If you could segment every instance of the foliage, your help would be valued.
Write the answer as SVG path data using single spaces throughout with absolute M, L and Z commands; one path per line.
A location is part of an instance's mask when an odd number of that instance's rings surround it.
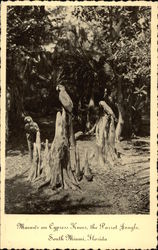
M 48 113 L 58 106 L 57 102 L 58 98 L 54 87 L 59 83 L 64 84 L 72 98 L 77 112 L 80 107 L 85 110 L 87 108 L 90 98 L 94 98 L 95 105 L 98 105 L 98 101 L 103 98 L 103 92 L 106 87 L 110 93 L 114 92 L 114 98 L 117 103 L 121 97 L 127 113 L 131 110 L 139 110 L 141 114 L 144 110 L 149 112 L 150 92 L 150 8 L 146 7 L 116 7 L 88 6 L 62 7 L 64 6 L 50 8 L 42 6 L 16 6 L 8 8 L 7 45 L 7 85 L 11 91 L 12 95 L 12 110 L 18 115 L 26 110 L 31 111 L 30 106 L 31 101 L 32 111 Z
M 131 87 L 133 93 L 135 87 L 140 88 L 145 84 L 146 89 L 149 93 L 150 77 L 150 8 L 140 7 L 109 7 L 105 8 L 99 7 L 83 7 L 85 8 L 76 11 L 75 14 L 85 21 L 90 23 L 91 31 L 94 30 L 94 37 L 93 42 L 93 46 L 105 59 L 111 65 L 113 70 L 117 76 L 121 76 L 121 81 L 123 81 L 125 88 L 126 86 L 128 91 Z

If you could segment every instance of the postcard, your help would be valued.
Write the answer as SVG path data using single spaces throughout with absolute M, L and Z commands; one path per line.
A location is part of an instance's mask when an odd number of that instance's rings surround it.
M 157 243 L 157 106 L 157 3 L 145 1 L 108 2 L 100 1 L 7 1 L 1 3 L 1 171 L 1 248 L 70 249 L 156 249 Z

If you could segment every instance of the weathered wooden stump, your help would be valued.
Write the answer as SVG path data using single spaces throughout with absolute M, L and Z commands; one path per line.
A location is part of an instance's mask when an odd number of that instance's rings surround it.
M 69 124 L 67 124 L 67 115 L 64 109 L 63 108 L 62 113 L 62 115 L 59 111 L 56 116 L 55 135 L 50 150 L 48 148 L 48 141 L 46 141 L 46 144 L 44 153 L 43 164 L 42 162 L 43 168 L 43 174 L 45 177 L 45 181 L 38 187 L 40 188 L 46 185 L 46 184 L 50 184 L 50 185 L 53 190 L 59 188 L 67 189 L 70 188 L 74 190 L 78 189 L 79 187 L 71 167 L 70 152 L 70 146 L 68 138 L 69 131 Z
M 110 163 L 113 165 L 114 165 L 115 161 L 116 163 L 117 157 L 117 153 L 115 145 L 115 130 L 114 119 L 111 115 L 110 120 L 109 130 L 108 141 L 108 153 L 111 159 Z
M 92 181 L 93 180 L 93 176 L 91 171 L 90 166 L 88 159 L 88 152 L 86 149 L 85 154 L 85 158 L 84 156 L 85 159 L 83 173 L 84 171 L 84 176 L 87 181 Z
M 39 176 L 39 172 L 38 163 L 39 159 L 38 156 L 38 152 L 37 148 L 36 143 L 33 143 L 33 158 L 29 173 L 28 180 L 33 181 Z
M 55 135 L 54 140 L 51 147 L 50 156 L 50 161 L 49 161 L 51 172 L 50 180 L 50 184 L 52 188 L 53 189 L 59 186 L 60 186 L 65 189 L 69 188 L 76 189 L 77 187 L 77 183 L 73 174 L 71 166 L 70 153 L 70 147 L 67 135 L 68 135 L 69 124 L 67 124 L 66 113 L 64 109 L 63 108 L 62 114 L 58 111 L 56 118 L 56 124 Z
M 42 177 L 44 177 L 46 182 L 50 179 L 50 169 L 49 162 L 50 158 L 49 151 L 48 143 L 48 139 L 46 139 L 45 146 L 45 148 L 43 156 L 42 167 L 41 165 L 42 171 Z
M 81 181 L 83 176 L 83 171 L 81 171 L 80 164 L 80 158 L 79 149 L 80 148 L 76 147 L 76 165 L 75 174 L 77 181 Z
M 97 149 L 98 161 L 100 166 L 104 167 L 107 160 L 108 150 L 108 143 L 109 125 L 109 116 L 107 115 L 103 115 L 99 120 L 96 126 L 96 141 Z
M 112 110 L 105 102 L 106 101 L 101 101 L 99 104 L 103 107 L 104 111 L 105 111 L 103 116 L 101 117 L 100 118 L 96 126 L 96 142 L 98 154 L 98 159 L 100 166 L 102 166 L 104 167 L 107 160 L 109 160 L 111 165 L 115 165 L 114 164 L 117 158 L 117 155 L 115 145 L 115 128 L 114 119 L 116 119 L 114 114 Z
M 120 142 L 120 139 L 122 131 L 124 125 L 124 121 L 123 117 L 124 113 L 124 110 L 121 104 L 119 102 L 117 105 L 119 115 L 118 120 L 118 122 L 116 128 L 116 136 L 115 140 L 118 142 Z
M 29 153 L 30 163 L 30 170 L 28 178 L 28 180 L 33 181 L 38 177 L 40 176 L 41 168 L 41 146 L 40 131 L 38 126 L 37 123 L 33 122 L 32 118 L 30 116 L 26 116 L 24 120 L 25 124 L 25 128 L 27 141 Z

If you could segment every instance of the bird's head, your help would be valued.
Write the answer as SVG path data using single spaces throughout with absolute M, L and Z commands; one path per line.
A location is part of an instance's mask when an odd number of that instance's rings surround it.
M 24 122 L 27 123 L 31 123 L 33 121 L 31 117 L 30 116 L 26 116 L 24 119 Z
M 104 105 L 104 101 L 100 101 L 99 104 L 100 107 L 103 107 Z
M 104 112 L 104 101 L 100 101 L 99 104 L 99 113 L 101 116 Z
M 56 88 L 56 89 L 59 93 L 61 90 L 65 90 L 65 87 L 63 85 L 59 84 L 58 84 Z

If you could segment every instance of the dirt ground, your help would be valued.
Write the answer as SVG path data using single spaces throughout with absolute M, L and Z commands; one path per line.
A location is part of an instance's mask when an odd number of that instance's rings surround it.
M 118 144 L 117 147 L 121 155 L 120 164 L 112 167 L 109 163 L 104 167 L 100 167 L 96 157 L 91 158 L 91 168 L 93 175 L 93 181 L 89 182 L 84 178 L 80 183 L 81 191 L 65 190 L 60 190 L 60 192 L 56 192 L 52 190 L 48 186 L 38 190 L 35 185 L 31 185 L 26 179 L 28 174 L 29 167 L 29 159 L 26 145 L 27 144 L 15 147 L 16 143 L 9 148 L 8 147 L 6 158 L 6 171 L 5 194 L 5 212 L 11 214 L 148 214 L 150 205 L 149 202 L 149 185 L 150 152 L 149 137 L 140 137 L 127 141 L 123 141 Z M 88 149 L 89 156 L 95 152 L 95 141 L 93 137 L 87 139 L 77 141 L 81 159 L 82 159 L 86 149 Z M 81 167 L 84 163 L 81 160 Z

